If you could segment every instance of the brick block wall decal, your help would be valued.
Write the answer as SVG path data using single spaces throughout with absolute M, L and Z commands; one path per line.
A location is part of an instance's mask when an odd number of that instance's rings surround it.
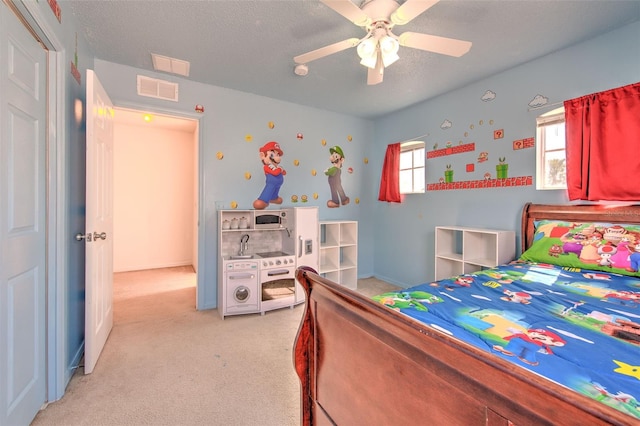
M 517 150 L 536 147 L 535 146 L 534 138 L 530 137 L 532 138 L 528 138 L 516 140 L 513 141 L 513 150 Z
M 468 143 L 470 144 L 465 144 L 453 146 L 441 149 L 430 151 L 427 152 L 427 159 L 440 157 L 474 151 L 475 149 L 475 143 Z
M 447 183 L 446 182 L 427 184 L 427 191 L 450 190 L 473 189 L 498 188 L 507 187 L 530 186 L 533 184 L 533 180 L 532 176 L 522 176 L 520 177 L 514 177 L 502 179 L 485 179 L 481 180 L 459 181 Z

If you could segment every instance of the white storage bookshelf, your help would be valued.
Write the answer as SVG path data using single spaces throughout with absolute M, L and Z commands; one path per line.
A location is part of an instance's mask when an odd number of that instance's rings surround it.
M 449 226 L 436 226 L 435 231 L 435 280 L 476 272 L 480 270 L 494 267 L 500 264 L 507 263 L 515 258 L 515 231 Z
M 339 221 L 320 221 L 320 252 L 319 273 L 320 275 L 351 289 L 357 288 L 358 226 L 357 221 Z

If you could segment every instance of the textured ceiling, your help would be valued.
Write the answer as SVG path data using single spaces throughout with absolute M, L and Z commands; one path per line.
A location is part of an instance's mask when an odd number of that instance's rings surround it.
M 395 27 L 395 34 L 412 31 L 471 41 L 473 45 L 466 55 L 456 58 L 404 47 L 399 48 L 400 60 L 386 69 L 383 83 L 373 86 L 366 85 L 367 69 L 360 64 L 355 47 L 309 63 L 309 73 L 306 77 L 295 76 L 293 57 L 345 39 L 365 36 L 365 31 L 317 0 L 165 0 L 161 1 L 131 0 L 126 1 L 62 0 L 63 12 L 74 14 L 97 58 L 152 71 L 151 52 L 191 62 L 190 80 L 201 82 L 365 118 L 374 118 L 433 97 L 640 19 L 640 0 L 551 0 L 442 0 L 406 25 Z

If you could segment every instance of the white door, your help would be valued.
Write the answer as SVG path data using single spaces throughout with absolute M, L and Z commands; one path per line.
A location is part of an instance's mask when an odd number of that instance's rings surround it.
M 46 188 L 45 171 L 46 149 L 46 52 L 4 3 L 0 2 L 0 148 L 0 425 L 29 424 L 45 401 L 46 395 L 45 347 L 46 239 Z
M 85 242 L 86 246 L 85 299 L 85 345 L 84 368 L 85 375 L 91 373 L 95 366 L 113 325 L 113 158 L 113 134 L 114 112 L 112 103 L 93 70 L 87 70 L 86 131 L 86 215 Z

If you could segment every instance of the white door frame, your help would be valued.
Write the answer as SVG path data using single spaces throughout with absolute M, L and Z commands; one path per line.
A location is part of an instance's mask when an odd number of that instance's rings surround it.
M 32 31 L 36 33 L 48 50 L 47 55 L 48 62 L 47 75 L 47 151 L 46 155 L 47 173 L 47 215 L 46 220 L 47 232 L 46 255 L 47 259 L 46 284 L 47 293 L 46 302 L 47 307 L 46 318 L 46 351 L 47 401 L 54 401 L 62 397 L 71 374 L 65 370 L 65 345 L 67 330 L 64 326 L 66 309 L 65 300 L 66 266 L 65 239 L 68 235 L 64 220 L 67 195 L 65 191 L 64 178 L 66 167 L 66 159 L 64 155 L 65 125 L 64 103 L 65 83 L 64 73 L 66 61 L 64 45 L 60 41 L 42 14 L 44 8 L 41 3 L 24 0 L 13 0 L 14 6 Z
M 119 102 L 116 98 L 111 98 L 115 109 L 125 109 L 163 115 L 175 118 L 197 120 L 198 122 L 196 151 L 198 167 L 197 194 L 198 194 L 197 228 L 197 254 L 198 266 L 196 276 L 196 309 L 199 310 L 205 309 L 204 294 L 204 269 L 205 264 L 204 255 L 204 226 L 201 225 L 205 216 L 203 201 L 204 197 L 203 168 L 203 130 L 202 115 L 194 113 L 156 107 L 143 104 L 128 102 Z

